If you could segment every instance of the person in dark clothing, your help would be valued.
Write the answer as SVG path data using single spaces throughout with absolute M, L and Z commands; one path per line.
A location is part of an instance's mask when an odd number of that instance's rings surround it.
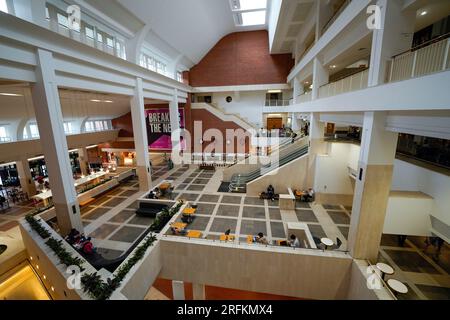
M 272 185 L 269 185 L 269 187 L 267 189 L 268 198 L 273 201 L 274 199 L 275 190 L 274 189 Z
M 405 235 L 398 235 L 398 243 L 400 247 L 404 247 L 404 244 L 406 240 L 407 236 Z

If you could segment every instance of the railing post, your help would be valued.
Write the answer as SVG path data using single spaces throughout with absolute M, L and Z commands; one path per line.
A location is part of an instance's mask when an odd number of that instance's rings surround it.
M 413 60 L 412 70 L 411 74 L 411 78 L 414 78 L 416 65 L 417 55 L 417 51 L 418 53 L 417 49 L 414 53 Z
M 450 38 L 447 39 L 446 47 L 444 55 L 444 59 L 442 69 L 443 71 L 447 69 L 447 62 L 449 54 L 450 46 Z
M 389 82 L 392 82 L 393 70 L 395 61 L 395 57 L 394 59 L 391 59 L 390 62 L 390 69 L 389 78 Z

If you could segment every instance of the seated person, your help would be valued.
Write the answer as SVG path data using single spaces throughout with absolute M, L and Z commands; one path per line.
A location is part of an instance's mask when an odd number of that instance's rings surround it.
M 156 196 L 154 192 L 153 193 L 153 189 L 148 195 L 148 199 L 155 199 Z
M 272 185 L 269 185 L 268 189 L 267 187 L 267 191 L 268 199 L 269 199 L 273 201 L 274 199 L 275 190 L 274 189 Z
M 155 199 L 159 199 L 160 198 L 162 194 L 159 188 L 156 188 L 154 189 L 155 193 Z
M 260 232 L 255 238 L 255 242 L 257 242 L 261 244 L 265 244 L 265 245 L 269 244 L 267 240 L 262 232 Z
M 73 244 L 77 241 L 80 236 L 80 232 L 73 228 L 72 228 L 70 232 L 66 237 L 65 239 L 69 244 Z
M 84 234 L 82 234 L 76 237 L 75 242 L 73 245 L 77 250 L 81 250 L 83 247 L 83 246 L 87 239 Z
M 92 242 L 91 241 L 91 237 L 88 237 L 84 243 L 83 242 L 82 248 L 83 252 L 87 254 L 91 254 L 95 252 L 95 249 Z
M 293 234 L 290 237 L 290 238 L 289 242 L 291 247 L 294 247 L 299 248 L 300 246 L 300 242 L 298 238 Z
M 312 188 L 309 188 L 305 197 L 307 202 L 313 201 L 314 199 L 315 192 L 314 191 Z
M 224 234 L 227 236 L 230 235 L 231 231 L 231 229 L 227 229 L 229 230 L 226 230 Z
M 179 227 L 172 227 L 171 225 L 170 229 L 173 235 L 177 235 L 184 236 L 188 233 L 187 230 L 178 228 Z

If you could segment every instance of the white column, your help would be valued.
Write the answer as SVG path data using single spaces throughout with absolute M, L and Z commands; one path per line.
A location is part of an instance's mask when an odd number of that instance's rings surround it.
M 172 283 L 173 296 L 174 300 L 185 300 L 184 283 L 185 282 L 181 281 L 173 280 Z
M 27 193 L 29 197 L 30 197 L 36 194 L 36 186 L 31 174 L 31 172 L 27 158 L 25 157 L 16 162 L 16 165 L 22 190 Z
M 320 122 L 320 113 L 311 113 L 310 119 L 309 134 L 309 157 L 308 162 L 307 183 L 308 187 L 315 187 L 315 176 L 316 158 L 318 154 L 325 154 L 327 145 L 324 141 L 324 137 L 325 125 L 323 122 Z
M 146 25 L 139 30 L 132 39 L 127 40 L 125 44 L 125 48 L 127 60 L 131 62 L 139 65 L 140 61 L 139 60 L 143 42 L 144 42 L 145 38 L 150 30 L 151 29 L 150 25 Z
M 365 112 L 364 117 L 358 173 L 356 181 L 348 243 L 349 249 L 353 257 L 357 259 L 368 259 L 375 264 L 378 254 L 383 228 L 387 204 L 391 187 L 392 174 L 397 145 L 398 133 L 390 132 L 385 130 L 386 120 L 386 112 Z
M 78 231 L 83 232 L 83 226 L 81 220 L 80 211 L 73 179 L 66 138 L 63 125 L 63 119 L 58 89 L 55 74 L 53 57 L 51 53 L 41 49 L 37 49 L 36 83 L 32 88 L 32 93 L 37 123 L 39 128 L 42 145 L 48 172 L 58 224 L 63 235 L 67 234 L 72 228 L 76 228 Z
M 179 158 L 179 153 L 181 149 L 180 140 L 181 133 L 180 128 L 180 119 L 178 107 L 178 90 L 174 89 L 173 97 L 169 104 L 170 121 L 171 127 L 171 131 L 172 153 L 172 159 L 175 164 L 179 164 L 180 159 Z
M 299 80 L 297 76 L 293 78 L 293 104 L 295 104 L 299 103 L 299 96 L 304 93 L 304 87 Z
M 86 176 L 90 174 L 88 158 L 88 155 L 86 147 L 81 147 L 83 148 L 78 149 L 78 158 L 80 166 L 81 174 Z
M 201 284 L 194 283 L 192 284 L 193 292 L 193 300 L 206 300 L 205 291 L 205 285 Z
M 378 0 L 377 4 L 381 9 L 381 29 L 375 29 L 373 33 L 369 75 L 368 86 L 375 86 L 385 82 L 388 64 L 389 60 L 395 55 L 403 52 L 411 48 L 412 44 L 415 24 L 416 14 L 416 10 L 403 10 L 404 0 Z
M 319 88 L 329 82 L 329 72 L 328 70 L 317 57 L 315 57 L 313 63 L 313 83 L 312 96 L 312 100 L 315 100 L 319 98 Z
M 131 110 L 133 129 L 136 157 L 137 168 L 136 169 L 139 181 L 139 187 L 141 191 L 148 191 L 152 185 L 148 151 L 148 140 L 146 124 L 146 119 L 144 116 L 144 100 L 142 82 L 142 78 L 137 78 L 134 95 L 131 100 Z

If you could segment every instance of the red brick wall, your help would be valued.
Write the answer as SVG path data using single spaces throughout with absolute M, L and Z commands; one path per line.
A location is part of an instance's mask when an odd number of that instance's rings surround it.
M 227 147 L 226 142 L 227 138 L 226 133 L 226 129 L 243 129 L 233 122 L 222 121 L 222 120 L 211 113 L 203 109 L 192 109 L 192 123 L 194 127 L 194 121 L 202 121 L 202 135 L 209 129 L 218 129 L 222 134 L 223 139 L 222 144 L 223 148 L 224 148 L 223 152 L 226 152 L 225 148 Z M 229 152 L 237 152 L 238 147 L 242 142 L 235 138 L 230 147 L 233 147 L 233 151 Z M 192 150 L 198 151 L 194 148 L 199 148 L 199 137 L 193 137 L 192 146 Z M 249 139 L 245 139 L 245 149 L 241 152 L 249 152 Z M 205 150 L 211 142 L 205 140 L 202 146 L 202 150 Z M 191 131 L 192 136 L 195 133 Z M 218 149 L 214 152 L 220 152 Z
M 197 65 L 192 68 L 189 73 L 189 79 L 190 85 L 195 87 L 202 86 L 250 85 L 253 84 L 286 83 L 289 72 L 293 66 L 294 62 L 290 54 L 283 54 L 271 55 L 269 52 L 269 44 L 268 33 L 264 30 L 255 31 L 232 33 L 221 39 Z

